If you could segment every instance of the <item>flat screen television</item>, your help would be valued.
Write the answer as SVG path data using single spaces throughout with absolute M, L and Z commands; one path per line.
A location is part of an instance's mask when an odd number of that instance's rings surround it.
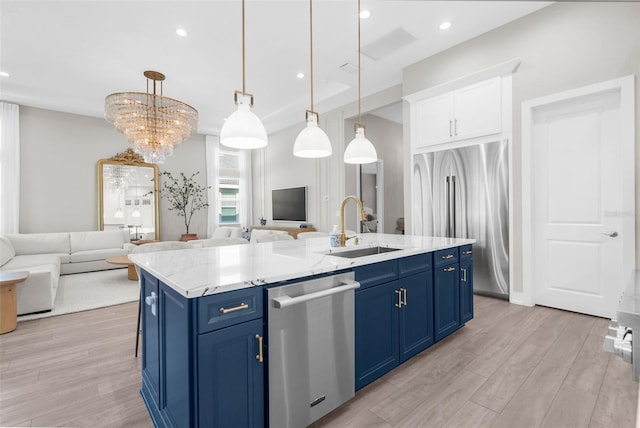
M 307 222 L 307 187 L 296 187 L 294 188 L 272 189 L 272 219 L 275 221 L 296 221 Z

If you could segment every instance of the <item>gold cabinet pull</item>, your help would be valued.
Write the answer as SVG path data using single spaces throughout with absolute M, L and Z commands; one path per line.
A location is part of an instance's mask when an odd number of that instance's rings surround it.
M 443 271 L 446 272 L 451 272 L 456 270 L 456 268 L 454 267 L 447 267 L 449 268 L 444 268 Z
M 221 307 L 219 308 L 220 313 L 225 314 L 236 311 L 246 309 L 249 307 L 246 303 L 241 303 L 240 305 L 235 307 L 226 309 L 227 308 Z
M 448 255 L 442 256 L 442 259 L 450 259 L 454 257 L 454 255 L 452 254 L 446 254 Z
M 401 290 L 403 295 L 402 303 L 405 307 L 407 304 L 407 290 L 404 288 L 399 289 Z
M 470 255 L 472 254 L 472 250 L 468 250 L 466 251 L 465 251 L 461 254 L 466 255 Z
M 401 308 L 403 303 L 402 299 L 402 295 L 400 290 L 394 290 L 398 297 L 398 303 L 394 305 L 397 306 L 395 307 Z
M 258 334 L 256 334 L 255 338 L 258 339 L 259 352 L 257 356 L 256 354 L 256 360 L 257 358 L 258 362 L 263 362 L 263 337 Z
M 463 282 L 467 282 L 467 269 L 465 268 L 461 268 L 462 274 L 463 272 L 463 276 L 462 280 Z

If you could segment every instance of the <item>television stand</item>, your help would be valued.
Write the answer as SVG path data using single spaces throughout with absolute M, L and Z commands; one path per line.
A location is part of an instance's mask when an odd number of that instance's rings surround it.
M 296 240 L 299 233 L 309 232 L 313 232 L 317 230 L 313 227 L 300 228 L 298 227 L 286 227 L 264 226 L 254 226 L 250 227 L 253 229 L 272 230 L 276 230 L 285 231 L 291 236 Z

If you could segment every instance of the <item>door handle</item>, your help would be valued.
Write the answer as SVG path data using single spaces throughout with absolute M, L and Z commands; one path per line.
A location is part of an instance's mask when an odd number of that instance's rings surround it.
M 450 137 L 454 136 L 452 134 L 452 120 L 449 120 L 449 131 Z
M 145 301 L 146 305 L 150 306 L 151 308 L 152 315 L 155 316 L 156 314 L 156 308 L 157 296 L 155 292 L 151 292 L 151 295 L 145 297 Z
M 263 337 L 258 334 L 257 333 L 255 337 L 258 341 L 259 352 L 257 356 L 256 354 L 256 358 L 261 364 L 263 361 Z
M 603 235 L 608 236 L 612 238 L 614 238 L 618 236 L 618 235 L 617 231 L 614 231 L 610 233 L 600 233 Z
M 405 307 L 407 304 L 407 290 L 404 288 L 399 289 L 402 291 L 402 303 Z
M 307 294 L 295 297 L 285 296 L 277 297 L 272 299 L 273 303 L 273 307 L 279 309 L 288 307 L 297 304 L 302 303 L 319 298 L 349 291 L 360 287 L 360 283 L 356 281 L 344 280 L 339 286 L 310 294 Z
M 398 297 L 398 303 L 394 305 L 397 306 L 395 307 L 401 308 L 403 303 L 402 298 L 402 294 L 401 290 L 394 290 L 396 294 Z
M 467 269 L 465 268 L 461 268 L 461 269 L 463 276 L 462 280 L 463 282 L 467 282 Z

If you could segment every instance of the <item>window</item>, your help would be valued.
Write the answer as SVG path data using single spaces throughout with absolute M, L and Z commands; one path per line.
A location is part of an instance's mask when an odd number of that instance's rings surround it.
M 240 211 L 240 173 L 241 175 L 239 153 L 226 150 L 220 150 L 219 155 L 219 164 L 220 166 L 218 178 L 218 218 L 219 224 L 241 224 Z

